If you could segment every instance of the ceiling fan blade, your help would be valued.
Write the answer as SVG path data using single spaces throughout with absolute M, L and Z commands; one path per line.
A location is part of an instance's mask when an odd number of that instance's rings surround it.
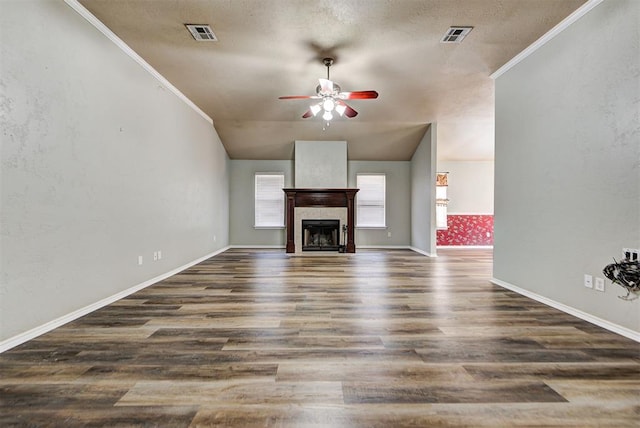
M 320 85 L 321 93 L 326 94 L 332 94 L 334 90 L 334 84 L 331 80 L 325 79 L 320 78 L 319 81 Z
M 352 118 L 358 115 L 358 112 L 342 101 L 338 101 L 337 104 L 341 106 L 344 106 L 345 110 L 344 111 L 344 116 L 349 117 L 347 118 Z
M 319 96 L 315 95 L 310 96 L 304 95 L 299 95 L 297 96 L 280 96 L 279 99 L 316 99 L 320 98 Z
M 378 93 L 376 91 L 371 90 L 367 91 L 362 91 L 342 92 L 338 95 L 342 99 L 375 99 L 378 97 Z
M 307 110 L 302 116 L 302 118 L 306 118 L 304 119 L 314 116 L 312 111 L 311 110 L 311 109 Z

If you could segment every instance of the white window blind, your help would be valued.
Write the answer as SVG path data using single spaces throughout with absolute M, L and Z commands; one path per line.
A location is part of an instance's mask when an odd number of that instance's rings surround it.
M 447 219 L 447 208 L 449 199 L 447 198 L 448 182 L 448 173 L 444 172 L 445 173 L 437 173 L 436 178 L 436 225 L 437 229 L 442 229 L 446 230 L 448 228 Z
M 447 204 L 437 203 L 436 206 L 436 228 L 439 229 L 448 229 L 447 216 Z
M 358 174 L 356 177 L 357 188 L 361 189 L 356 195 L 357 220 L 356 222 L 358 227 L 386 227 L 385 210 L 386 178 L 384 174 Z
M 255 227 L 284 227 L 284 174 L 275 174 L 257 173 L 255 176 Z

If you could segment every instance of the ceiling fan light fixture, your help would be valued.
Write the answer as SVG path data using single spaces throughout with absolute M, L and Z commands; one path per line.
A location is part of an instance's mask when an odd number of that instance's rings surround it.
M 333 98 L 329 97 L 326 97 L 323 102 L 323 108 L 326 112 L 330 112 L 333 111 L 336 105 L 336 104 Z
M 310 111 L 312 112 L 313 116 L 315 116 L 319 113 L 322 108 L 320 104 L 315 104 L 310 106 Z
M 329 121 L 332 120 L 333 116 L 331 112 L 329 111 L 325 111 L 322 117 L 325 121 Z
M 343 116 L 345 111 L 346 111 L 346 105 L 342 104 L 337 104 L 335 107 L 335 111 L 341 116 Z

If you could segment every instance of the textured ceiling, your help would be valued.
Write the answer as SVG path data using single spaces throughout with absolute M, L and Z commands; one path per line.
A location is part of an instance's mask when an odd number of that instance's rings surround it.
M 442 160 L 493 160 L 494 118 L 494 86 L 490 75 L 580 6 L 584 0 L 156 0 L 79 0 L 84 6 L 213 119 L 215 128 L 232 159 L 292 159 L 294 140 L 347 140 L 350 160 L 409 160 L 430 122 L 438 122 L 438 158 Z M 321 60 L 324 56 L 336 58 L 330 77 L 346 91 L 375 90 L 380 94 L 377 100 L 354 100 L 348 103 L 360 113 L 353 119 L 335 119 L 326 130 L 320 118 L 301 119 L 301 115 L 308 109 L 309 100 L 277 100 L 280 95 L 314 95 L 318 78 L 327 76 Z M 219 41 L 215 42 L 195 42 L 185 27 L 185 23 L 210 24 Z M 473 30 L 462 44 L 440 44 L 440 40 L 449 26 L 474 26 Z

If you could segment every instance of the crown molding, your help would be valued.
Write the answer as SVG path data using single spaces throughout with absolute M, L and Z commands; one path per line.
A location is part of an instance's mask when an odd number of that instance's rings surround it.
M 605 0 L 589 0 L 558 24 L 529 46 L 489 76 L 494 80 L 509 70 L 529 56 L 570 26 L 575 22 Z
M 88 10 L 76 0 L 64 0 L 64 2 L 102 33 L 126 54 L 136 62 L 151 75 L 155 78 L 165 87 L 211 124 L 213 125 L 213 120 L 179 90 L 173 85 L 139 55 Z

